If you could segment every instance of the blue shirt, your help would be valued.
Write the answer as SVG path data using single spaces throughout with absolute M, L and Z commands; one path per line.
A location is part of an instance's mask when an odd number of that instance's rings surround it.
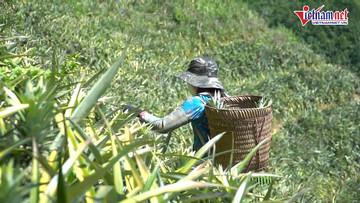
M 208 121 L 205 114 L 205 108 L 206 104 L 210 99 L 211 101 L 211 95 L 207 93 L 203 93 L 193 97 L 187 99 L 181 106 L 192 125 L 194 136 L 194 140 L 193 149 L 197 151 L 198 150 L 206 143 L 209 141 L 210 133 L 208 125 Z

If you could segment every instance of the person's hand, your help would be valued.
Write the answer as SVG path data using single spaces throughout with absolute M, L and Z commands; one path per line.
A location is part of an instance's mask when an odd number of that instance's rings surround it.
M 121 107 L 123 110 L 123 112 L 130 112 L 134 110 L 135 108 L 136 110 L 136 107 L 129 105 L 121 105 Z M 145 110 L 139 109 L 137 109 L 134 113 L 135 115 L 139 117 L 139 115 Z

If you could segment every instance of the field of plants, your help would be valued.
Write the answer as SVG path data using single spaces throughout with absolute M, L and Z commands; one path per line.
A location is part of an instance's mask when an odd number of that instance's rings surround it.
M 318 27 L 306 28 L 303 34 L 297 17 L 290 8 L 288 14 L 279 13 L 280 18 L 270 19 L 258 7 L 263 4 L 271 14 L 276 9 L 263 3 L 255 4 L 250 1 L 205 0 L 191 1 L 118 1 L 66 0 L 61 3 L 57 1 L 38 0 L 34 1 L 0 1 L 0 98 L 0 202 L 262 202 L 355 202 L 360 200 L 359 188 L 360 184 L 360 108 L 359 51 L 355 46 L 359 44 L 359 23 L 350 15 L 348 28 L 322 27 L 320 33 L 306 39 Z M 193 134 L 189 124 L 172 132 L 168 145 L 167 135 L 151 132 L 151 126 L 141 124 L 132 112 L 124 113 L 119 106 L 125 104 L 133 105 L 164 117 L 190 96 L 185 83 L 173 77 L 185 70 L 190 60 L 198 56 L 213 57 L 219 66 L 219 78 L 230 95 L 263 95 L 272 99 L 274 115 L 269 169 L 260 173 L 240 173 L 256 149 L 240 164 L 228 169 L 213 164 L 214 157 L 202 157 L 223 135 L 215 137 L 196 153 L 192 151 Z M 350 14 L 360 6 L 356 1 L 346 1 Z M 339 2 L 327 0 L 329 9 L 344 9 Z M 343 38 L 336 38 L 333 45 L 332 36 L 324 37 L 324 33 L 342 33 Z M 315 41 L 316 37 L 327 42 L 328 50 Z M 344 51 L 339 53 L 336 43 Z

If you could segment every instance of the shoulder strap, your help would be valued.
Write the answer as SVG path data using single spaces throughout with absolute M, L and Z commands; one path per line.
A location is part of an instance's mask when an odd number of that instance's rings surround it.
M 206 104 L 206 102 L 199 96 L 194 96 L 197 98 L 204 104 Z

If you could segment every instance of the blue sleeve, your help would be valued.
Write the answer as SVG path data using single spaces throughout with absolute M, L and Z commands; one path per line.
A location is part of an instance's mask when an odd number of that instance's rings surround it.
M 199 97 L 195 96 L 190 98 L 189 98 L 186 100 L 184 102 L 181 107 L 184 111 L 187 117 L 191 120 L 197 119 L 205 114 L 205 105 L 206 105 Z

